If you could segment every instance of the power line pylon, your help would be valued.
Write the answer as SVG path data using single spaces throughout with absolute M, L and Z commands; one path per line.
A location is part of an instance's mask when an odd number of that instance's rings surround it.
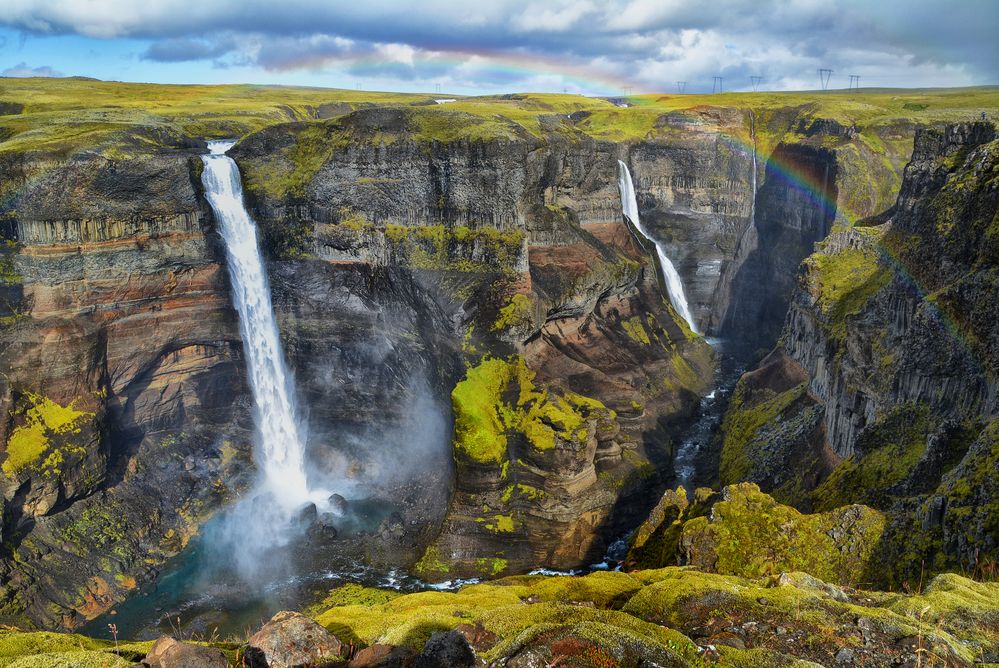
M 685 93 L 685 89 L 687 82 L 685 81 L 677 81 L 676 84 L 678 92 L 681 94 Z
M 712 93 L 719 93 L 723 92 L 723 77 L 719 76 L 713 76 L 713 88 Z
M 853 75 L 849 75 L 850 79 L 849 89 L 847 90 L 854 91 L 859 91 L 860 75 Z
M 819 68 L 818 71 L 820 78 L 821 88 L 824 92 L 826 90 L 829 83 L 833 70 L 825 68 Z
M 763 78 L 759 76 L 752 76 L 750 77 L 754 92 L 758 92 L 758 88 Z

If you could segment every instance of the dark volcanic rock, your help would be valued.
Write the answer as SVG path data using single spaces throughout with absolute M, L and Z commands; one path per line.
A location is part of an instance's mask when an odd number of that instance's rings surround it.
M 475 655 L 464 636 L 456 631 L 434 633 L 426 643 L 422 651 L 413 664 L 414 668 L 472 668 L 475 664 Z

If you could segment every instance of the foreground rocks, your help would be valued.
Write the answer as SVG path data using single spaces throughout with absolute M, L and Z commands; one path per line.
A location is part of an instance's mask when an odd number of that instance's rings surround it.
M 284 611 L 278 613 L 254 635 L 248 641 L 245 656 L 250 668 L 294 668 L 333 662 L 344 654 L 346 649 L 341 642 L 312 620 L 299 613 Z
M 228 663 L 223 653 L 219 649 L 180 642 L 170 637 L 165 636 L 158 639 L 141 663 L 144 668 L 227 668 Z
M 962 667 L 999 662 L 999 583 L 982 583 L 949 573 L 935 577 L 919 592 L 908 594 L 871 591 L 828 583 L 800 571 L 755 578 L 705 573 L 686 566 L 629 572 L 599 572 L 577 577 L 517 576 L 461 588 L 454 592 L 426 591 L 407 595 L 350 585 L 329 594 L 338 605 L 315 611 L 315 623 L 291 613 L 280 613 L 255 636 L 287 637 L 295 654 L 273 659 L 269 666 L 348 666 L 352 668 L 449 668 L 494 665 L 533 667 L 568 665 L 589 668 L 656 666 L 864 666 L 880 668 L 927 665 Z M 147 654 L 146 665 L 222 668 L 217 658 L 224 653 L 230 666 L 245 666 L 250 655 L 243 643 L 188 644 L 165 638 L 151 644 L 110 643 L 72 635 L 0 631 L 0 659 L 11 668 L 126 666 Z M 275 629 L 292 625 L 309 631 L 289 637 L 276 635 Z M 194 663 L 166 663 L 174 653 L 195 656 Z M 319 651 L 324 647 L 345 650 L 339 658 Z

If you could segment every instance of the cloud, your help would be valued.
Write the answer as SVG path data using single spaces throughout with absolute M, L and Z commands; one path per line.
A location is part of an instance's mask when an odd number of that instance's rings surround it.
M 61 77 L 65 75 L 49 66 L 29 67 L 26 62 L 21 62 L 14 66 L 0 71 L 0 76 L 21 78 L 30 77 Z
M 172 38 L 153 42 L 140 57 L 146 60 L 165 62 L 179 62 L 212 59 L 218 58 L 235 50 L 237 46 L 236 40 L 230 37 L 213 41 L 185 38 Z
M 141 58 L 158 62 L 211 62 L 214 67 L 238 64 L 271 72 L 323 70 L 391 81 L 429 82 L 465 81 L 484 88 L 554 82 L 604 93 L 614 80 L 638 90 L 668 90 L 677 79 L 691 82 L 688 90 L 711 89 L 711 76 L 726 76 L 726 88 L 749 89 L 749 76 L 764 76 L 769 88 L 817 87 L 816 68 L 834 68 L 833 86 L 845 84 L 847 74 L 860 72 L 866 85 L 957 85 L 998 82 L 999 44 L 993 33 L 999 22 L 999 1 L 965 0 L 956 3 L 904 0 L 715 0 L 710 3 L 662 0 L 422 0 L 418 12 L 399 0 L 367 0 L 360 2 L 241 0 L 143 0 L 6 0 L 0 4 L 0 24 L 34 35 L 80 35 L 97 40 L 121 39 L 144 40 L 148 45 Z M 478 58 L 480 79 L 470 79 L 462 63 Z

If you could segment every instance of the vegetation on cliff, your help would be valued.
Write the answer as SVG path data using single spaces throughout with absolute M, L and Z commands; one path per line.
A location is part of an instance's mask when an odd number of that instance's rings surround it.
M 13 430 L 7 440 L 6 451 L 7 456 L 2 465 L 3 472 L 12 478 L 29 466 L 37 467 L 47 477 L 61 475 L 61 465 L 66 457 L 85 454 L 85 443 L 74 442 L 73 436 L 81 434 L 83 426 L 94 419 L 94 413 L 76 410 L 73 403 L 63 406 L 45 397 L 28 392 L 23 409 L 23 422 Z

